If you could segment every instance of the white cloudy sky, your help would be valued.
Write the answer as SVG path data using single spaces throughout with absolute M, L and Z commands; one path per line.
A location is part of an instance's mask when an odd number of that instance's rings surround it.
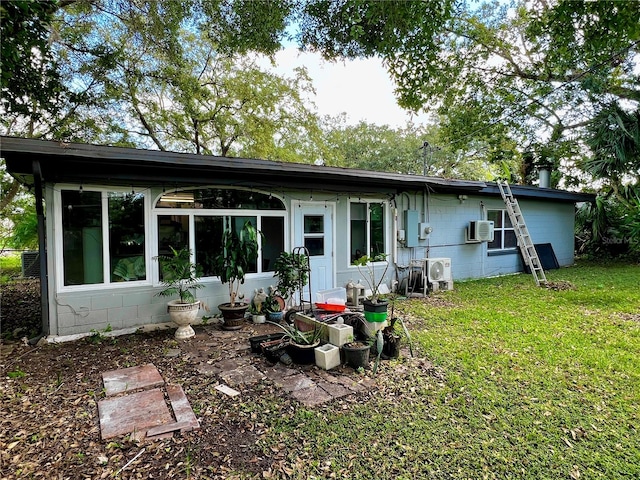
M 425 116 L 412 116 L 397 105 L 393 92 L 394 86 L 378 59 L 355 60 L 346 62 L 325 62 L 315 53 L 301 53 L 295 48 L 286 48 L 277 54 L 276 59 L 277 66 L 271 70 L 281 75 L 290 76 L 294 68 L 305 65 L 313 81 L 313 85 L 316 90 L 315 104 L 320 115 L 337 115 L 343 112 L 347 114 L 348 123 L 355 124 L 362 120 L 374 124 L 401 127 L 413 118 L 414 124 L 425 121 Z

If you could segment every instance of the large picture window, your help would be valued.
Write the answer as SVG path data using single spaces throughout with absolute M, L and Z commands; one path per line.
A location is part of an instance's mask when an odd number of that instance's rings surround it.
M 488 250 L 514 250 L 517 246 L 517 242 L 513 226 L 506 210 L 487 210 L 487 219 L 494 222 L 494 240 L 488 243 Z
M 352 263 L 359 258 L 368 254 L 372 258 L 378 255 L 386 253 L 385 232 L 385 207 L 383 203 L 377 202 L 352 202 L 350 205 L 350 251 Z
M 285 208 L 282 201 L 270 195 L 246 190 L 204 188 L 166 193 L 157 201 L 158 216 L 158 254 L 170 254 L 171 248 L 189 248 L 195 256 L 195 262 L 203 267 L 204 276 L 214 276 L 214 259 L 222 250 L 222 237 L 225 229 L 239 232 L 247 221 L 263 233 L 260 242 L 259 257 L 246 273 L 272 272 L 275 260 L 285 248 Z M 193 228 L 193 236 L 189 235 Z
M 145 193 L 89 190 L 63 190 L 61 191 L 63 284 L 67 286 L 94 284 L 102 284 L 146 280 L 145 243 L 146 235 L 144 209 Z

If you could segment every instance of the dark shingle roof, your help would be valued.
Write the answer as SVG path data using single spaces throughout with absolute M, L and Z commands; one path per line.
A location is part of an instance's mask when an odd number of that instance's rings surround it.
M 40 162 L 43 180 L 47 182 L 91 183 L 111 185 L 154 186 L 222 184 L 275 188 L 298 188 L 315 190 L 388 193 L 417 190 L 428 188 L 435 193 L 462 193 L 494 196 L 499 194 L 497 186 L 489 182 L 459 180 L 344 168 L 254 159 L 198 155 L 194 154 L 50 141 L 2 136 L 0 145 L 2 157 L 6 160 L 9 173 L 25 184 L 33 184 L 33 160 Z M 593 195 L 552 189 L 512 185 L 514 195 L 525 197 L 566 202 L 593 201 Z

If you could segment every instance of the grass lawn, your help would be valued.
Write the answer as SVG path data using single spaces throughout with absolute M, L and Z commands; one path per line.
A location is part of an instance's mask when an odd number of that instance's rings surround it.
M 19 276 L 21 273 L 21 258 L 20 254 L 16 253 L 12 253 L 10 254 L 6 254 L 0 255 L 0 284 L 7 282 L 10 278 Z
M 336 404 L 312 410 L 299 407 L 270 416 L 267 412 L 279 410 L 272 397 L 245 407 L 247 416 L 259 416 L 267 432 L 261 443 L 281 460 L 290 478 L 412 479 L 425 478 L 640 479 L 640 266 L 619 264 L 608 267 L 579 265 L 549 272 L 546 276 L 559 289 L 537 288 L 530 274 L 455 283 L 455 291 L 438 293 L 427 299 L 400 300 L 396 308 L 405 316 L 421 368 L 409 368 L 407 357 L 384 363 L 383 368 L 397 371 L 365 402 Z

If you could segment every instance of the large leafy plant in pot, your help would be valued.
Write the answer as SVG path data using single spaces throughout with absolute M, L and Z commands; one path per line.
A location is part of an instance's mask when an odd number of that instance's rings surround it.
M 298 253 L 281 252 L 274 264 L 274 276 L 278 278 L 277 290 L 285 299 L 289 306 L 292 304 L 295 293 L 306 286 L 309 280 L 309 266 L 308 259 L 305 255 Z
M 259 248 L 258 238 L 261 234 L 248 220 L 239 232 L 232 229 L 224 229 L 222 240 L 222 251 L 214 259 L 214 273 L 219 276 L 222 284 L 228 284 L 229 292 L 229 302 L 218 305 L 224 320 L 223 328 L 227 330 L 236 330 L 241 328 L 244 321 L 244 315 L 250 304 L 243 302 L 237 302 L 239 287 L 244 283 L 246 273 L 258 258 Z
M 195 298 L 195 290 L 203 287 L 199 282 L 203 271 L 201 266 L 193 263 L 191 259 L 191 252 L 188 248 L 176 249 L 170 246 L 172 254 L 168 255 L 160 255 L 155 257 L 159 263 L 162 274 L 161 284 L 165 287 L 156 296 L 178 296 L 178 298 L 168 302 L 167 309 L 171 319 L 178 327 L 174 335 L 178 339 L 186 339 L 194 336 L 195 332 L 191 326 L 201 306 L 201 302 Z

